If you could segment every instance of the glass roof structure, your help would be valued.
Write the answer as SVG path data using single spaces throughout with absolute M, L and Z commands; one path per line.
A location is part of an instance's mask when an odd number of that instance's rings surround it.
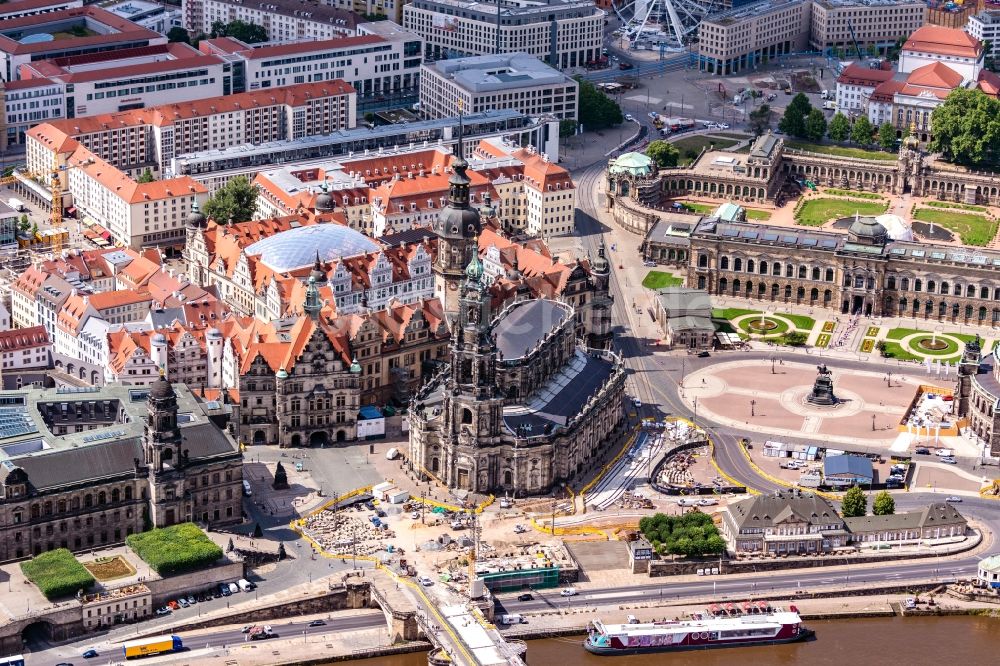
M 281 273 L 313 265 L 318 254 L 323 262 L 335 261 L 345 257 L 351 257 L 380 250 L 380 246 L 374 241 L 361 233 L 339 224 L 321 224 L 294 228 L 260 240 L 247 247 L 245 251 L 247 255 L 260 255 L 262 262 L 272 270 Z

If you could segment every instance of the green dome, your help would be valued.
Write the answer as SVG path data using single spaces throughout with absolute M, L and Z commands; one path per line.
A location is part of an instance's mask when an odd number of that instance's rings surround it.
M 280 368 L 278 372 L 276 374 L 276 378 L 279 379 L 284 380 L 282 379 L 287 379 L 289 375 L 288 374 L 284 368 Z
M 654 163 L 652 159 L 645 154 L 634 152 L 630 152 L 622 155 L 612 161 L 609 167 L 610 172 L 614 174 L 619 173 L 627 173 L 638 176 L 649 175 L 654 172 Z
M 356 374 L 361 374 L 362 369 L 355 356 L 350 366 L 350 372 Z
M 465 271 L 467 279 L 474 282 L 479 282 L 483 276 L 484 272 L 483 265 L 477 254 L 474 254 Z

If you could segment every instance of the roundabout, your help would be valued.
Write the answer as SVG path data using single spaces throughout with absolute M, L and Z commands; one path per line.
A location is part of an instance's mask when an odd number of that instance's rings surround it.
M 916 356 L 937 359 L 941 359 L 959 355 L 965 343 L 960 339 L 952 335 L 944 333 L 917 333 L 905 337 L 899 341 L 900 347 L 905 351 Z

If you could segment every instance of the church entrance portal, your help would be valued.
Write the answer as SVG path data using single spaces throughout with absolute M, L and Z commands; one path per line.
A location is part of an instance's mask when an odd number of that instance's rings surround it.
M 325 431 L 315 431 L 310 435 L 309 444 L 312 447 L 325 447 L 329 442 L 329 434 Z

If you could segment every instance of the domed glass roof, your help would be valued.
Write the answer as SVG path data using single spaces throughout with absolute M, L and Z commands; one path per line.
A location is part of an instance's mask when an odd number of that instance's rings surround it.
M 611 173 L 630 172 L 637 175 L 643 175 L 651 173 L 653 169 L 653 160 L 644 154 L 635 152 L 630 152 L 622 155 L 615 159 L 610 166 Z
M 884 214 L 875 218 L 875 221 L 883 226 L 892 240 L 911 241 L 915 240 L 911 227 L 899 216 L 892 214 Z
M 314 265 L 318 256 L 323 263 L 377 251 L 381 248 L 376 242 L 361 233 L 339 224 L 320 224 L 287 230 L 256 242 L 246 248 L 246 255 L 260 255 L 262 262 L 276 272 L 284 272 Z

